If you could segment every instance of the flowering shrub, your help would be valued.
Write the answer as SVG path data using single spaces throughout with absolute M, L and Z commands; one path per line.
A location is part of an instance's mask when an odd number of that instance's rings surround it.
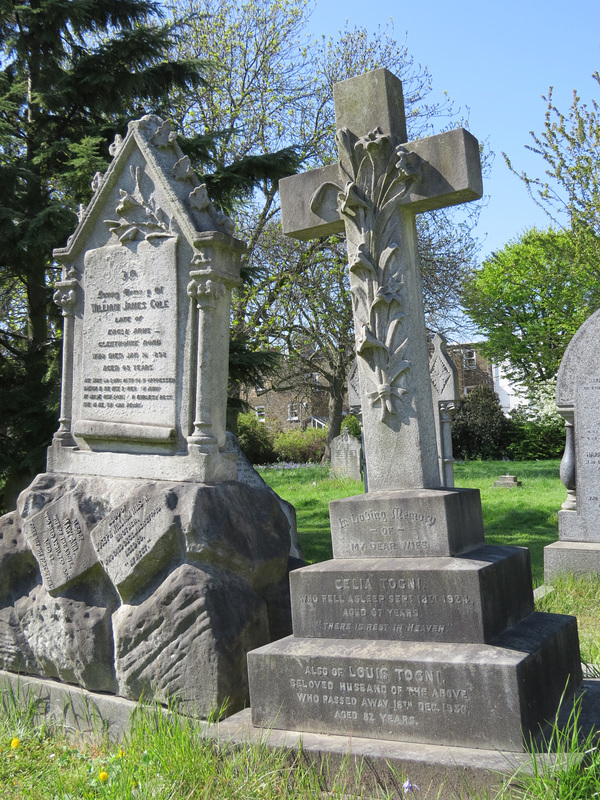
M 327 434 L 325 429 L 308 428 L 304 431 L 297 430 L 281 433 L 276 436 L 274 444 L 277 459 L 283 461 L 304 463 L 321 461 L 325 450 Z

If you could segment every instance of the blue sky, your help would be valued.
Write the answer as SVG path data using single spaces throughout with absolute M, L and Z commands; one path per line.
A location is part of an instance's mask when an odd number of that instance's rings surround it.
M 362 26 L 372 33 L 392 19 L 396 41 L 405 43 L 415 61 L 428 67 L 433 79 L 433 96 L 441 100 L 445 89 L 458 108 L 469 110 L 470 130 L 479 140 L 487 140 L 495 156 L 490 176 L 483 186 L 489 201 L 481 216 L 476 234 L 483 240 L 481 258 L 519 236 L 529 226 L 548 227 L 550 221 L 528 196 L 524 184 L 508 171 L 501 153 L 506 152 L 516 169 L 526 171 L 531 177 L 543 175 L 544 161 L 524 147 L 532 142 L 529 131 L 542 132 L 546 105 L 542 98 L 553 85 L 555 105 L 566 114 L 571 103 L 573 89 L 577 89 L 583 101 L 600 100 L 599 91 L 590 74 L 600 69 L 600 0 L 520 0 L 453 0 L 403 3 L 399 0 L 317 0 L 309 28 L 316 34 L 335 35 L 346 24 Z

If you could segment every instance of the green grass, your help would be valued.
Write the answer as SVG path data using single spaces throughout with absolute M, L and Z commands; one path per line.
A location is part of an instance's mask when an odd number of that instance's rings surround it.
M 325 780 L 323 773 L 302 758 L 254 744 L 229 749 L 203 736 L 200 723 L 152 709 L 140 709 L 130 732 L 121 743 L 112 743 L 100 736 L 92 741 L 60 726 L 38 720 L 36 704 L 14 697 L 6 690 L 0 712 L 0 785 L 4 800 L 217 800 L 290 800 L 300 798 L 307 800 L 353 800 L 361 794 L 349 784 L 350 771 L 344 769 Z M 492 489 L 492 482 L 507 469 L 507 463 L 478 462 L 456 466 L 457 485 L 480 489 L 488 542 L 533 545 L 539 562 L 543 545 L 556 539 L 556 513 L 566 494 L 558 479 L 558 462 L 509 463 L 510 471 L 524 482 L 521 490 Z M 578 800 L 600 796 L 600 754 L 592 737 L 579 735 L 579 707 L 576 703 L 568 727 L 554 730 L 549 746 L 560 757 L 552 768 L 543 755 L 533 754 L 533 773 L 518 772 L 498 797 L 507 800 Z M 330 500 L 362 492 L 361 483 L 329 479 L 327 467 L 316 466 L 292 470 L 260 470 L 276 491 L 296 506 L 302 546 L 312 562 L 332 557 L 327 506 Z M 539 610 L 578 615 L 584 661 L 600 663 L 600 627 L 597 610 L 600 606 L 600 577 L 579 579 L 565 578 L 556 582 L 554 591 L 535 603 Z M 379 792 L 379 798 L 401 798 L 404 776 L 398 774 L 394 787 Z M 473 800 L 490 800 L 486 797 L 472 795 Z M 448 796 L 440 786 L 440 799 Z
M 588 665 L 592 665 L 596 674 L 600 668 L 600 579 L 596 576 L 589 575 L 575 578 L 571 575 L 566 575 L 556 579 L 553 585 L 555 590 L 547 594 L 536 602 L 536 608 L 541 611 L 554 613 L 569 614 L 577 616 L 582 661 Z
M 527 546 L 530 550 L 534 583 L 538 586 L 543 580 L 543 548 L 558 538 L 557 522 L 559 509 L 566 496 L 566 491 L 559 479 L 559 460 L 536 462 L 469 462 L 455 465 L 455 481 L 457 487 L 480 489 L 486 542 L 493 544 Z M 280 496 L 292 503 L 296 509 L 300 543 L 309 564 L 332 558 L 328 505 L 331 500 L 363 493 L 362 483 L 346 480 L 330 479 L 328 466 L 312 466 L 287 469 L 263 468 L 259 472 Z M 501 475 L 509 471 L 522 481 L 522 487 L 515 489 L 494 488 L 493 483 Z
M 93 743 L 57 725 L 36 722 L 35 704 L 17 700 L 9 694 L 4 697 L 0 726 L 0 784 L 3 800 L 206 800 L 290 800 L 300 798 L 319 800 L 325 795 L 332 800 L 359 798 L 347 781 L 350 771 L 343 768 L 336 774 L 330 776 L 326 763 L 319 769 L 308 764 L 300 753 L 295 756 L 282 750 L 270 751 L 265 744 L 225 748 L 216 740 L 204 736 L 201 723 L 173 714 L 165 715 L 156 708 L 138 708 L 131 731 L 119 745 L 100 738 Z M 376 796 L 382 800 L 392 796 L 382 789 Z

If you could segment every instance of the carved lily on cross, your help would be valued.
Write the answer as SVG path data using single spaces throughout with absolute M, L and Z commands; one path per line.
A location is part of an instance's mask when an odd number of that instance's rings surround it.
M 316 214 L 332 184 L 337 191 L 338 212 L 346 224 L 353 304 L 357 326 L 357 353 L 363 361 L 363 372 L 373 388 L 365 393 L 372 406 L 380 406 L 382 420 L 400 410 L 399 404 L 407 394 L 411 362 L 403 356 L 409 342 L 403 331 L 405 283 L 398 242 L 400 236 L 396 222 L 399 206 L 420 174 L 418 158 L 407 151 L 390 136 L 377 129 L 359 139 L 344 128 L 337 133 L 341 175 L 346 179 L 344 185 L 327 183 L 320 187 L 311 200 L 311 208 Z

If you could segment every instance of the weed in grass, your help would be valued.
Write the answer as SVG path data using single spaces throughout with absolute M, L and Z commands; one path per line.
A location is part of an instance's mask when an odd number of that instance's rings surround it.
M 581 698 L 576 698 L 566 724 L 562 726 L 555 724 L 548 739 L 544 743 L 542 752 L 532 746 L 530 764 L 516 771 L 504 787 L 499 797 L 515 800 L 585 800 L 600 796 L 600 754 L 596 746 L 597 734 L 593 731 L 583 738 L 580 725 Z

